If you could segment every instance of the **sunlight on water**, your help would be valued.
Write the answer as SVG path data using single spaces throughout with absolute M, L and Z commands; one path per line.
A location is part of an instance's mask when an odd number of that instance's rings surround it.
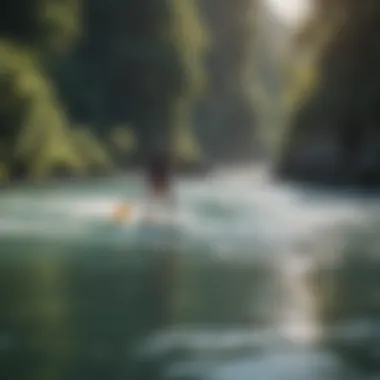
M 191 360 L 186 362 L 177 361 L 169 369 L 174 373 L 196 373 L 203 379 L 255 378 L 276 379 L 306 379 L 311 370 L 303 360 L 315 363 L 319 360 L 318 368 L 335 368 L 335 359 L 310 347 L 320 339 L 321 329 L 314 298 L 308 283 L 308 276 L 321 266 L 330 264 L 337 260 L 343 237 L 339 230 L 349 225 L 362 225 L 371 212 L 380 210 L 379 202 L 336 194 L 274 184 L 263 170 L 242 170 L 221 171 L 203 181 L 177 178 L 176 185 L 175 225 L 181 231 L 181 239 L 168 228 L 153 228 L 155 223 L 143 223 L 147 212 L 141 183 L 134 183 L 132 192 L 123 181 L 93 188 L 90 184 L 87 192 L 83 188 L 75 194 L 75 184 L 68 192 L 47 190 L 33 196 L 27 191 L 4 195 L 1 202 L 0 236 L 5 237 L 14 236 L 18 238 L 25 236 L 66 244 L 71 241 L 92 247 L 102 244 L 119 252 L 131 251 L 140 244 L 179 243 L 181 252 L 195 257 L 199 252 L 209 259 L 208 275 L 200 269 L 199 277 L 190 275 L 192 283 L 185 289 L 194 288 L 195 301 L 185 294 L 186 302 L 198 302 L 218 321 L 217 328 L 210 323 L 183 324 L 174 324 L 169 331 L 159 331 L 141 344 L 140 351 L 149 356 L 169 354 L 172 349 L 191 353 Z M 124 202 L 131 206 L 132 218 L 124 224 L 116 223 L 112 216 L 115 208 Z M 233 275 L 241 278 L 244 268 L 259 268 L 257 272 L 247 272 L 243 288 L 234 288 Z M 269 268 L 258 286 L 250 282 L 260 271 L 263 263 Z M 227 324 L 238 315 L 244 322 L 240 329 Z M 242 308 L 231 315 L 231 320 L 224 315 L 238 306 Z M 212 277 L 219 269 L 221 278 L 214 281 Z M 243 305 L 233 302 L 240 295 Z M 105 265 L 94 260 L 94 265 Z M 296 346 L 302 349 L 293 353 Z
M 307 276 L 315 267 L 315 263 L 312 258 L 303 252 L 293 252 L 283 257 L 285 257 L 281 262 L 280 269 L 280 273 L 287 296 L 284 302 L 284 308 L 278 312 L 280 317 L 279 324 L 280 331 L 289 339 L 299 344 L 310 344 L 317 343 L 321 336 L 321 327 L 319 323 L 315 308 L 316 308 L 315 301 L 307 283 Z
M 351 221 L 359 224 L 366 214 L 362 203 L 350 200 L 338 199 L 334 196 L 321 199 L 312 194 L 287 187 L 274 185 L 261 171 L 252 171 L 220 173 L 203 182 L 187 180 L 179 181 L 176 187 L 177 201 L 175 221 L 182 231 L 195 239 L 208 240 L 216 244 L 229 241 L 249 247 L 253 240 L 259 244 L 280 245 L 291 242 L 301 236 L 312 235 L 318 230 Z M 71 230 L 77 236 L 79 227 L 90 228 L 94 224 L 112 225 L 112 216 L 116 207 L 123 201 L 130 205 L 132 212 L 131 223 L 126 223 L 126 228 L 133 227 L 141 221 L 146 206 L 138 193 L 128 194 L 121 184 L 118 195 L 114 187 L 91 190 L 89 195 L 84 192 L 78 195 L 59 193 L 52 195 L 42 193 L 33 199 L 28 195 L 3 195 L 1 206 L 4 214 L 8 214 L 0 224 L 0 234 L 8 234 L 14 228 L 17 233 L 42 232 L 45 227 L 55 233 L 61 231 L 66 237 Z

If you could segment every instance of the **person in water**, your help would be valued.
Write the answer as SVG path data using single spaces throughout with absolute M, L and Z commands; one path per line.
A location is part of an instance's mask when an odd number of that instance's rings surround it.
M 161 198 L 169 195 L 170 191 L 170 187 L 172 172 L 172 161 L 170 155 L 164 152 L 157 152 L 153 154 L 148 163 L 147 174 L 148 186 L 153 196 Z
M 155 152 L 147 162 L 146 171 L 147 184 L 150 201 L 149 203 L 153 208 L 149 207 L 148 218 L 155 213 L 153 204 L 157 201 L 167 203 L 166 202 L 170 201 L 172 169 L 172 161 L 170 155 L 162 151 Z M 122 203 L 117 206 L 113 214 L 113 219 L 119 223 L 132 218 L 131 205 L 127 203 Z
M 147 169 L 147 182 L 150 200 L 148 201 L 147 218 L 155 223 L 165 220 L 165 216 L 169 215 L 169 221 L 173 210 L 172 175 L 173 175 L 173 161 L 171 155 L 164 151 L 160 151 L 154 153 L 148 162 Z M 161 254 L 155 256 L 155 271 L 154 276 L 156 296 L 156 300 L 158 301 L 159 321 L 162 327 L 171 326 L 173 313 L 175 280 L 177 248 L 173 241 L 173 234 L 163 239 L 167 241 L 161 249 Z M 163 229 L 160 234 L 166 235 Z
M 145 216 L 148 220 L 162 221 L 170 217 L 173 211 L 172 177 L 172 159 L 169 153 L 162 151 L 158 151 L 151 156 L 147 164 L 146 171 L 147 190 L 148 194 L 146 213 Z

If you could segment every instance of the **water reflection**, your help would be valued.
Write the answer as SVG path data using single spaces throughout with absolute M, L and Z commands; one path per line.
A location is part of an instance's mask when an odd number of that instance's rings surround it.
M 167 323 L 168 304 L 163 298 L 166 294 L 160 277 L 163 273 L 162 261 L 156 261 L 146 252 L 131 252 L 127 250 L 65 246 L 57 247 L 51 244 L 29 241 L 2 241 L 7 253 L 2 257 L 1 274 L 1 353 L 2 369 L 8 379 L 63 379 L 124 378 L 128 376 L 151 379 L 151 371 L 159 371 L 156 365 L 151 368 L 141 358 L 135 359 L 134 348 L 139 341 Z M 231 262 L 217 262 L 211 259 L 182 260 L 178 267 L 177 282 L 172 288 L 176 290 L 171 321 L 176 325 L 265 326 L 269 321 L 261 310 L 252 310 L 254 298 L 259 296 L 269 278 L 265 268 L 243 264 L 231 265 Z M 149 258 L 141 261 L 141 257 Z
M 267 244 L 264 255 L 256 234 L 252 234 L 250 247 L 229 245 L 228 254 L 218 255 L 220 244 L 202 245 L 189 240 L 182 240 L 172 231 L 167 235 L 145 228 L 143 233 L 129 232 L 99 223 L 88 227 L 81 239 L 51 239 L 47 236 L 1 238 L 0 293 L 0 365 L 5 379 L 71 380 L 102 379 L 183 380 L 258 379 L 366 379 L 379 371 L 379 329 L 380 303 L 377 222 L 371 222 L 363 229 L 344 229 L 343 234 L 313 230 L 314 237 L 302 234 L 290 244 Z M 155 245 L 142 240 L 148 233 L 155 236 Z M 321 328 L 320 335 L 308 334 L 316 327 Z M 228 218 L 228 211 L 219 217 Z
M 48 250 L 46 255 L 43 246 L 28 248 L 29 256 L 19 257 L 17 250 L 10 252 L 12 256 L 4 255 L 1 265 L 1 302 L 1 338 L 3 343 L 1 352 L 2 372 L 6 374 L 6 378 L 31 378 L 52 379 L 59 378 L 74 348 L 69 323 L 69 294 L 67 281 L 69 280 L 58 254 L 54 259 L 49 255 L 54 254 L 54 248 Z
M 146 365 L 140 368 L 130 359 L 135 343 L 162 323 L 162 300 L 158 292 L 156 269 L 152 262 L 143 263 L 133 259 L 133 254 L 126 251 L 108 250 L 101 249 L 97 252 L 92 246 L 91 251 L 73 247 L 57 248 L 50 244 L 19 242 L 9 242 L 6 257 L 2 258 L 1 273 L 1 339 L 3 343 L 0 355 L 2 363 L 2 372 L 10 379 L 69 379 L 120 378 L 129 375 L 136 376 L 136 371 L 148 371 L 147 375 L 141 374 L 140 378 L 152 378 Z
M 345 362 L 351 369 L 357 371 L 363 376 L 380 372 L 380 262 L 378 252 L 379 237 L 377 228 L 372 228 L 379 223 L 374 221 L 362 229 L 349 230 L 341 254 L 340 260 L 324 267 L 315 272 L 311 282 L 318 301 L 319 317 L 325 328 L 324 344 L 334 350 Z

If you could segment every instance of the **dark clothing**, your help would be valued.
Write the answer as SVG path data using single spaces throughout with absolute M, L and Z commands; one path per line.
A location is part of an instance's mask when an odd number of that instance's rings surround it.
M 162 195 L 167 193 L 170 188 L 170 179 L 172 173 L 171 162 L 170 156 L 161 152 L 160 154 L 155 154 L 150 160 L 148 164 L 148 178 L 149 184 L 154 194 Z

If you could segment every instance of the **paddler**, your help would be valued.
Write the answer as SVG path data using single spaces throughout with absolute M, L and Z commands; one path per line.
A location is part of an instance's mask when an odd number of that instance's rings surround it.
M 165 198 L 169 195 L 170 191 L 170 186 L 172 173 L 171 160 L 170 155 L 162 151 L 153 154 L 148 163 L 147 173 L 148 179 L 148 186 L 154 198 Z
M 170 200 L 172 168 L 172 161 L 170 155 L 162 151 L 156 151 L 150 158 L 147 163 L 146 171 L 148 194 L 150 200 L 148 202 L 153 208 L 148 207 L 148 216 L 147 214 L 148 221 L 152 217 L 154 220 L 155 209 L 154 205 L 163 206 L 166 202 Z M 132 206 L 125 202 L 117 205 L 116 209 L 114 210 L 113 217 L 114 221 L 119 222 L 124 222 L 130 220 L 132 217 Z

